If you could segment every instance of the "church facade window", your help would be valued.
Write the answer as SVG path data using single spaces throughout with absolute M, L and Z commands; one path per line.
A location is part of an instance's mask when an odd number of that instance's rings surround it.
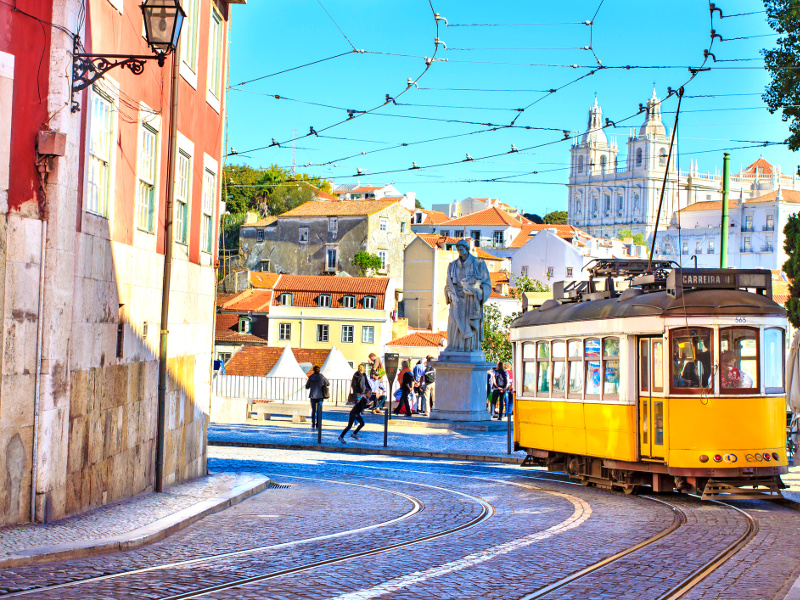
M 667 151 L 663 148 L 662 148 L 659 153 L 659 166 L 666 166 L 667 162 Z
M 617 202 L 617 210 L 620 215 L 622 214 L 623 210 L 623 206 L 624 204 L 622 195 L 618 195 Z
M 600 157 L 600 170 L 603 174 L 606 170 L 606 158 L 604 155 Z
M 636 150 L 636 156 L 635 161 L 636 166 L 642 166 L 643 162 L 643 153 L 641 148 L 640 148 Z
M 583 173 L 584 164 L 583 157 L 584 156 L 578 156 L 577 163 L 577 169 L 578 173 Z
M 604 212 L 609 213 L 611 212 L 611 198 L 610 194 L 604 194 Z

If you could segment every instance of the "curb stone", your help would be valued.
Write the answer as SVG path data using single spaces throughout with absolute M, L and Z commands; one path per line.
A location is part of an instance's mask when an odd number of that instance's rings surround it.
M 266 489 L 270 482 L 269 478 L 254 475 L 249 482 L 238 486 L 213 498 L 208 499 L 151 523 L 117 536 L 88 540 L 81 540 L 71 543 L 43 546 L 23 550 L 0 560 L 0 568 L 16 567 L 62 560 L 80 558 L 113 552 L 134 549 L 163 539 L 205 517 L 230 507 Z
M 291 444 L 280 444 L 252 442 L 215 441 L 209 440 L 208 446 L 247 447 L 269 449 L 300 450 L 362 454 L 371 454 L 425 458 L 434 458 L 452 460 L 465 460 L 514 464 L 519 464 L 524 460 L 520 457 L 466 454 L 418 451 L 348 446 L 338 446 Z

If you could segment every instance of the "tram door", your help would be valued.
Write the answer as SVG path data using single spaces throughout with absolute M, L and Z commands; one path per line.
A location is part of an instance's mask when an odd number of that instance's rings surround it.
M 640 337 L 639 342 L 639 371 L 638 375 L 639 397 L 639 434 L 640 456 L 644 458 L 664 458 L 664 428 L 665 422 L 663 388 L 663 339 L 659 337 Z

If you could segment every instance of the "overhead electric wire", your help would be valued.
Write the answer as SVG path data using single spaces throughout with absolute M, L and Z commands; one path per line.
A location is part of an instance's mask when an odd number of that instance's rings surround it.
M 490 92 L 503 93 L 507 92 L 520 93 L 546 93 L 552 90 L 521 89 L 492 89 L 470 88 L 447 88 L 421 87 L 417 88 L 421 91 L 457 91 L 461 92 L 465 91 L 470 92 Z
M 723 18 L 728 18 L 744 16 L 759 14 L 762 14 L 766 12 L 766 10 L 759 10 L 761 11 L 757 11 L 741 13 L 729 15 L 724 15 L 720 14 L 720 18 L 725 19 Z
M 357 50 L 353 44 L 345 33 L 322 3 L 321 0 L 316 0 L 317 2 L 328 16 L 333 23 L 354 51 Z
M 360 51 L 354 49 L 349 51 L 340 53 L 329 57 L 317 60 L 269 74 L 241 82 L 229 87 L 231 89 L 278 75 L 286 73 L 317 64 L 335 59 L 340 57 L 359 52 Z
M 551 23 L 487 23 L 465 24 L 448 24 L 448 28 L 451 27 L 503 27 L 510 26 L 508 27 L 521 26 L 554 26 L 577 25 L 589 25 L 589 22 L 555 22 Z

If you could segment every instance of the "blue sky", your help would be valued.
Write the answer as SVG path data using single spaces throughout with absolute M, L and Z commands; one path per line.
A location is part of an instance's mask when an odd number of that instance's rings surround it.
M 630 128 L 640 126 L 644 115 L 634 115 L 655 87 L 660 98 L 689 79 L 688 65 L 700 66 L 711 35 L 708 4 L 700 0 L 659 3 L 604 0 L 591 28 L 581 24 L 594 16 L 600 0 L 552 2 L 431 0 L 434 10 L 449 21 L 439 21 L 439 37 L 449 49 L 439 46 L 436 62 L 420 77 L 434 51 L 435 23 L 428 0 L 381 2 L 370 0 L 300 0 L 283 2 L 251 1 L 232 10 L 228 145 L 246 156 L 230 156 L 229 163 L 292 166 L 292 138 L 296 136 L 296 170 L 346 183 L 393 183 L 402 191 L 413 191 L 425 207 L 468 197 L 495 197 L 524 210 L 541 214 L 566 207 L 570 141 L 560 142 L 561 130 L 584 131 L 588 112 L 596 93 L 604 115 L 619 126 L 605 131 L 617 139 L 623 161 Z M 680 169 L 688 169 L 690 160 L 698 160 L 702 172 L 721 169 L 722 149 L 753 145 L 744 141 L 783 141 L 788 131 L 778 114 L 770 115 L 760 97 L 768 81 L 758 49 L 774 44 L 775 35 L 714 43 L 715 62 L 686 86 L 686 95 L 743 94 L 719 97 L 683 98 L 679 129 Z M 724 39 L 771 34 L 763 13 L 737 17 L 727 15 L 764 10 L 756 0 L 718 0 L 725 19 L 714 18 L 714 28 Z M 762 156 L 791 174 L 800 159 L 782 146 L 729 150 L 734 171 Z M 677 67 L 598 71 L 550 95 L 536 91 L 558 88 L 590 72 L 596 58 L 587 49 L 591 32 L 593 52 L 605 66 Z M 400 105 L 390 104 L 321 132 L 348 117 L 346 110 L 368 111 L 382 104 L 389 93 Z M 236 84 L 346 52 L 344 56 L 242 85 Z M 555 129 L 501 129 L 455 121 L 506 126 L 517 116 L 516 125 Z M 663 103 L 664 121 L 671 129 L 676 97 Z M 512 144 L 522 151 L 479 161 L 481 157 L 509 152 Z M 401 96 L 409 77 L 418 83 Z M 283 144 L 259 151 L 274 139 Z M 502 182 L 467 182 L 502 177 Z M 461 136 L 419 144 L 414 143 L 448 136 Z M 305 137 L 312 126 L 321 135 Z M 430 168 L 426 166 L 452 162 L 457 164 Z M 550 142 L 539 149 L 523 149 Z

